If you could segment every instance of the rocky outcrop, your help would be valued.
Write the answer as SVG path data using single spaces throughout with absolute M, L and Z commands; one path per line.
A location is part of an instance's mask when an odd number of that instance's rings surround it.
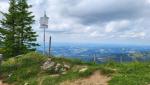
M 71 68 L 71 66 L 65 63 L 60 63 L 53 61 L 50 57 L 46 62 L 45 61 L 41 67 L 41 69 L 49 73 L 54 74 L 59 73 L 59 74 L 63 73 L 63 74 Z

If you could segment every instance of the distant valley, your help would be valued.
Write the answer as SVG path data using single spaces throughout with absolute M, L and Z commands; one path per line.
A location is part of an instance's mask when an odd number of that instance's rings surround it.
M 138 59 L 136 60 L 143 61 L 150 60 L 150 46 L 142 46 L 134 45 L 136 46 L 132 45 L 131 46 L 129 45 L 104 45 L 106 44 L 102 45 L 88 44 L 84 45 L 80 44 L 81 45 L 75 44 L 66 44 L 68 45 L 62 44 L 58 44 L 60 45 L 56 45 L 52 46 L 51 51 L 52 54 L 59 57 L 74 58 L 80 59 L 84 61 L 90 62 L 94 60 L 95 57 L 96 61 L 96 62 L 101 63 L 106 62 L 110 60 L 113 60 L 119 62 L 126 62 L 133 61 L 135 57 Z M 42 46 L 41 46 L 36 49 L 40 52 L 42 52 L 43 48 Z M 140 57 L 135 56 L 132 55 L 137 53 L 142 55 L 138 56 Z M 48 54 L 48 45 L 45 47 L 47 47 L 46 50 L 47 48 L 47 52 Z

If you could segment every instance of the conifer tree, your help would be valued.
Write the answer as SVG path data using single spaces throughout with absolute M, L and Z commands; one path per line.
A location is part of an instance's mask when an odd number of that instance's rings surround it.
M 32 12 L 29 11 L 29 9 L 31 6 L 30 4 L 29 6 L 26 0 L 9 0 L 10 4 L 10 6 L 8 12 L 9 13 L 3 13 L 4 17 L 1 21 L 0 20 L 2 26 L 1 27 L 0 31 L 0 35 L 3 40 L 2 40 L 3 42 L 5 51 L 4 56 L 7 57 L 11 57 L 22 54 L 26 53 L 30 51 L 34 51 L 35 50 L 35 46 L 39 45 L 35 43 L 37 35 L 35 34 L 37 33 L 32 30 L 32 25 L 34 22 L 34 15 L 33 17 Z
M 4 43 L 5 54 L 4 52 L 5 56 L 9 57 L 7 56 L 15 56 L 16 52 L 15 53 L 16 48 L 15 43 L 15 36 L 16 32 L 15 34 L 16 30 L 15 32 L 16 25 L 17 11 L 17 5 L 16 0 L 11 0 L 9 1 L 10 5 L 8 12 L 9 13 L 2 13 L 4 17 L 1 21 L 1 26 L 2 24 L 0 31 L 2 35 L 1 37 L 3 37 L 3 42 L 4 40 L 3 45 Z
M 3 34 L 1 33 L 4 33 L 2 28 L 0 28 L 0 48 L 2 48 L 3 44 Z
M 0 48 L 2 45 L 2 41 L 3 39 L 1 31 L 2 31 L 2 28 L 0 28 Z
M 37 35 L 36 36 L 36 32 L 34 32 L 32 28 L 32 24 L 35 22 L 34 17 L 32 14 L 33 13 L 29 11 L 29 8 L 33 7 L 30 5 L 28 5 L 27 0 L 18 0 L 18 10 L 19 14 L 17 15 L 19 15 L 18 22 L 18 26 L 17 30 L 19 33 L 19 37 L 17 38 L 21 38 L 17 41 L 19 41 L 18 44 L 19 42 L 18 48 L 20 48 L 19 50 L 20 52 L 18 53 L 22 54 L 25 53 L 29 51 L 34 51 L 35 49 L 34 47 L 39 45 L 35 43 Z

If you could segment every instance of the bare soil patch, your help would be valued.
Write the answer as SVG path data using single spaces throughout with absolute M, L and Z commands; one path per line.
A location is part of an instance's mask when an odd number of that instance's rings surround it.
M 2 82 L 2 80 L 0 80 L 0 85 L 9 85 L 7 84 Z
M 108 82 L 111 78 L 102 74 L 98 71 L 94 72 L 94 74 L 87 78 L 80 79 L 73 81 L 66 81 L 60 84 L 61 85 L 108 85 Z

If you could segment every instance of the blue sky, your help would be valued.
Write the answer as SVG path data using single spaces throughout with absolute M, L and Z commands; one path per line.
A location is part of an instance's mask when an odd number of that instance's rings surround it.
M 36 21 L 34 25 L 33 24 L 33 29 L 37 32 L 39 36 L 38 38 L 38 42 L 41 42 L 43 39 L 43 34 L 42 29 L 39 28 L 39 20 L 42 15 L 43 17 L 44 11 L 47 11 L 47 16 L 50 16 L 49 27 L 47 30 L 46 36 L 46 40 L 48 43 L 48 38 L 51 34 L 52 36 L 53 42 L 62 43 L 60 42 L 65 43 L 65 42 L 70 43 L 115 43 L 136 44 L 149 44 L 150 42 L 150 0 L 28 0 L 29 4 L 33 5 L 33 8 L 29 9 L 34 13 Z M 9 6 L 8 3 L 8 0 L 0 0 L 0 11 L 5 11 L 6 13 Z M 0 19 L 2 19 L 2 15 L 0 15 Z

